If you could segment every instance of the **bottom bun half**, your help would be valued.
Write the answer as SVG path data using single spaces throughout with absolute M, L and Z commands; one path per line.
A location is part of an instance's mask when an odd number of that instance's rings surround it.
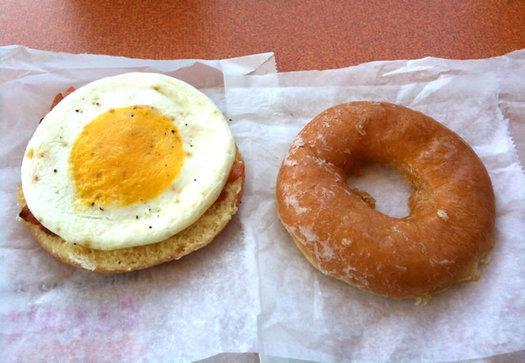
M 91 272 L 108 274 L 128 272 L 143 269 L 180 258 L 207 245 L 224 229 L 238 209 L 242 196 L 245 177 L 242 157 L 238 151 L 231 173 L 241 164 L 243 172 L 234 177 L 230 177 L 217 201 L 194 223 L 190 227 L 163 241 L 148 245 L 112 250 L 99 250 L 68 242 L 48 230 L 31 216 L 27 207 L 21 184 L 18 189 L 18 201 L 21 211 L 20 216 L 22 221 L 46 251 L 59 260 L 71 265 Z M 24 212 L 31 217 L 23 216 Z

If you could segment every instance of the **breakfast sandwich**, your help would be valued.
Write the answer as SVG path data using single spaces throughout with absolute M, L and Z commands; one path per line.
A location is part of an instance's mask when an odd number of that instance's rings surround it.
M 228 223 L 238 208 L 243 190 L 244 164 L 226 120 L 215 104 L 205 95 L 190 85 L 171 77 L 153 73 L 127 73 L 92 82 L 68 94 L 42 119 L 28 144 L 23 158 L 18 198 L 21 210 L 19 216 L 45 250 L 63 262 L 94 272 L 113 273 L 137 270 L 179 258 L 208 244 Z

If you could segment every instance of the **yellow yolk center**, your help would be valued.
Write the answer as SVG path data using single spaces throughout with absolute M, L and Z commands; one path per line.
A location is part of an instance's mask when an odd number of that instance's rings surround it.
M 77 191 L 77 195 L 81 204 L 102 207 L 111 205 L 124 206 L 153 199 L 167 189 L 180 172 L 184 159 L 184 152 L 179 131 L 168 118 L 151 107 L 141 106 L 132 106 L 110 110 L 100 115 L 85 126 L 73 145 L 70 156 L 72 175 Z

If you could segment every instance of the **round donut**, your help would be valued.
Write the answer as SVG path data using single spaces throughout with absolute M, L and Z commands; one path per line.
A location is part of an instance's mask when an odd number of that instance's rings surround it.
M 316 116 L 298 135 L 292 144 L 279 171 L 276 187 L 277 208 L 282 223 L 309 262 L 323 273 L 370 292 L 394 298 L 427 298 L 459 281 L 479 278 L 478 265 L 483 262 L 493 244 L 492 233 L 495 217 L 495 199 L 490 178 L 484 166 L 471 147 L 456 134 L 428 116 L 399 105 L 371 102 L 352 102 L 333 107 Z M 347 186 L 347 175 L 367 163 L 377 163 L 393 167 L 403 174 L 414 190 L 408 201 L 410 214 L 403 218 L 390 217 L 374 209 L 374 201 L 367 193 Z

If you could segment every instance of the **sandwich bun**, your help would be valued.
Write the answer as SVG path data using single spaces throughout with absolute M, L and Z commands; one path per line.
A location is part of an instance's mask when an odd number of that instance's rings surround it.
M 237 210 L 242 195 L 244 179 L 244 164 L 224 116 L 209 98 L 191 86 L 174 78 L 154 73 L 128 73 L 92 82 L 67 95 L 63 100 L 55 99 L 56 106 L 44 117 L 29 142 L 23 159 L 18 201 L 21 208 L 20 217 L 45 250 L 60 260 L 89 271 L 111 273 L 137 270 L 181 257 L 209 243 L 227 224 Z

